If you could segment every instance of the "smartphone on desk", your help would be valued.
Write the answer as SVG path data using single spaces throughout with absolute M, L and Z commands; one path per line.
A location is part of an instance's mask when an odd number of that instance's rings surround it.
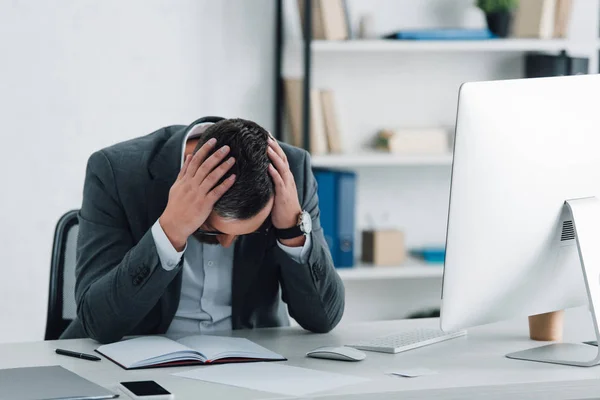
M 174 400 L 174 396 L 160 385 L 154 381 L 132 381 L 128 382 L 120 382 L 121 388 L 125 393 L 133 399 L 140 400 Z

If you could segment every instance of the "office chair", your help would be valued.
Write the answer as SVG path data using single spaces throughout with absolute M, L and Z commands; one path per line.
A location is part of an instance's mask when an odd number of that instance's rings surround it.
M 78 210 L 72 210 L 63 215 L 58 222 L 55 231 L 52 254 L 49 288 L 49 292 L 45 340 L 57 340 L 76 315 L 75 286 L 76 248 L 79 229 L 78 224 Z

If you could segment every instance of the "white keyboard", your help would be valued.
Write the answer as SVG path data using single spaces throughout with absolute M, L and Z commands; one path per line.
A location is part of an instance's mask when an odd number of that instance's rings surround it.
M 397 353 L 406 351 L 459 337 L 466 335 L 466 331 L 443 332 L 437 329 L 417 329 L 379 338 L 371 339 L 348 345 L 350 347 L 362 350 L 389 353 Z

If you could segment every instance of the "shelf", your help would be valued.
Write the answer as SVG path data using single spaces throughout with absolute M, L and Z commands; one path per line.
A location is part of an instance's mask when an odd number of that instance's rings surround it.
M 313 156 L 312 161 L 313 167 L 347 168 L 360 167 L 397 166 L 425 166 L 452 165 L 452 154 L 443 155 L 405 156 L 392 154 L 381 152 L 368 152 L 370 153 L 352 154 L 333 154 Z
M 538 51 L 559 52 L 563 50 L 568 50 L 572 42 L 566 39 L 500 39 L 484 40 L 454 41 L 450 40 L 442 41 L 387 40 L 351 40 L 343 41 L 313 40 L 311 47 L 314 52 L 319 53 L 388 52 L 504 52 L 508 53 Z M 294 42 L 291 47 L 294 51 L 302 51 L 302 42 Z
M 373 266 L 362 264 L 352 268 L 340 268 L 336 269 L 342 280 L 346 281 L 369 280 L 394 279 L 411 279 L 434 278 L 441 278 L 443 274 L 443 268 L 442 264 L 428 264 L 416 261 L 409 261 L 406 265 L 398 266 Z
M 385 40 L 360 40 L 336 41 L 316 40 L 312 42 L 312 49 L 317 52 L 440 52 L 515 52 L 538 51 L 557 51 L 566 50 L 570 42 L 564 39 L 551 39 L 547 40 L 537 39 L 503 39 L 456 41 L 433 41 Z

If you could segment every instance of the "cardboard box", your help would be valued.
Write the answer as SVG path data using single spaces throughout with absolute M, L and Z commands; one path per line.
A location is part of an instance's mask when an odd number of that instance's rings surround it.
M 450 134 L 448 130 L 444 128 L 417 128 L 413 129 L 407 128 L 401 129 L 385 129 L 379 132 L 375 142 L 377 148 L 395 154 L 408 156 L 417 155 L 444 155 L 450 153 Z
M 401 231 L 395 230 L 377 230 L 373 231 L 362 231 L 362 262 L 369 263 L 375 265 L 398 265 L 403 263 L 406 258 L 406 253 L 404 239 L 404 235 Z

